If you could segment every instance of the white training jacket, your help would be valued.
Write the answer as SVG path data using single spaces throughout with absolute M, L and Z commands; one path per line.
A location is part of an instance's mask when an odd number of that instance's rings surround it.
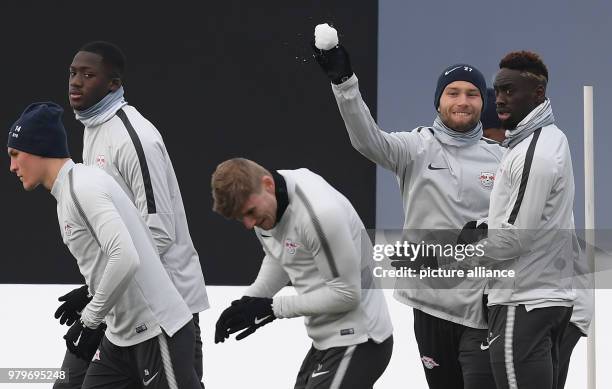
M 56 199 L 58 219 L 63 240 L 74 257 L 93 297 L 82 312 L 81 318 L 86 326 L 95 328 L 104 320 L 107 325 L 106 336 L 115 346 L 126 347 L 143 342 L 160 334 L 162 329 L 171 336 L 192 319 L 192 314 L 173 284 L 160 261 L 150 234 L 139 213 L 130 200 L 112 178 L 99 170 L 69 161 L 64 164 L 53 185 L 51 192 Z
M 462 147 L 450 146 L 438 140 L 431 129 L 422 127 L 409 132 L 388 133 L 381 130 L 375 122 L 360 94 L 357 76 L 353 75 L 350 79 L 339 85 L 332 84 L 332 89 L 345 124 L 353 147 L 370 160 L 391 171 L 396 175 L 402 195 L 405 216 L 404 227 L 407 237 L 414 242 L 420 242 L 427 230 L 459 230 L 469 221 L 487 217 L 490 196 L 497 168 L 504 150 L 498 143 L 483 138 L 474 144 Z M 396 289 L 395 296 L 399 301 L 436 317 L 474 328 L 487 328 L 482 302 L 486 279 L 466 279 L 453 289 L 444 289 L 428 287 L 417 279 L 405 279 L 405 283 Z
M 201 312 L 209 307 L 202 269 L 189 232 L 186 216 L 178 183 L 171 161 L 161 136 L 157 129 L 132 106 L 127 105 L 122 108 L 109 120 L 97 126 L 85 127 L 84 132 L 83 163 L 89 166 L 97 166 L 112 176 L 130 198 L 140 212 L 150 230 L 158 250 L 159 255 L 174 284 L 193 313 Z
M 264 230 L 256 227 L 255 232 L 263 247 L 265 256 L 257 278 L 244 294 L 256 297 L 273 297 L 273 310 L 276 317 L 285 318 L 304 316 L 305 326 L 315 348 L 320 350 L 363 343 L 371 339 L 379 344 L 391 335 L 393 330 L 384 295 L 373 283 L 369 260 L 362 261 L 362 247 L 369 248 L 364 256 L 371 259 L 371 244 L 368 239 L 362 241 L 364 229 L 363 223 L 349 201 L 322 178 L 307 169 L 277 171 L 286 181 L 289 203 L 281 218 L 271 230 Z M 289 296 L 274 296 L 280 289 L 287 285 L 290 280 L 298 295 Z
M 485 256 L 499 261 L 499 266 L 515 269 L 516 275 L 515 279 L 495 280 L 490 281 L 488 305 L 513 305 L 524 304 L 527 310 L 541 307 L 558 306 L 572 306 L 576 295 L 572 285 L 576 261 L 580 258 L 573 217 L 574 189 L 574 180 L 571 157 L 567 137 L 552 123 L 538 130 L 507 151 L 499 167 L 492 193 L 488 217 L 489 237 L 484 240 Z

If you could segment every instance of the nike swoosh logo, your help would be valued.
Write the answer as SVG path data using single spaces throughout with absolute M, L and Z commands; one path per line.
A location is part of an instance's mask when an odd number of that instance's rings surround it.
M 261 236 L 267 238 L 272 236 L 266 235 L 261 234 Z
M 482 351 L 489 349 L 490 345 L 501 335 L 497 335 L 497 336 L 493 338 L 489 341 L 488 341 L 486 345 L 485 344 L 481 344 L 480 347 Z
M 455 70 L 460 68 L 463 66 L 458 66 L 445 72 L 444 74 L 447 75 L 454 71 Z
M 271 316 L 272 315 L 268 315 L 260 319 L 256 317 L 255 316 L 254 323 L 256 325 L 258 325 L 259 324 Z
M 143 377 L 143 384 L 144 386 L 148 386 L 157 375 L 159 372 L 159 371 L 157 372 L 147 380 L 146 381 Z
M 312 378 L 316 378 L 315 377 L 329 373 L 329 371 L 325 371 L 321 372 L 313 372 L 312 374 Z
M 81 332 L 76 340 L 76 341 L 73 342 L 73 344 L 75 347 L 79 345 L 77 344 L 79 344 L 82 333 L 83 332 Z
M 449 168 L 447 167 L 436 167 L 432 166 L 431 162 L 428 166 L 428 169 L 431 170 L 445 170 Z

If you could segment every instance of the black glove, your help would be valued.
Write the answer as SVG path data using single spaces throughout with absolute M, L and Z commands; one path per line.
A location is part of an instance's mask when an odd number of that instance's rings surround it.
M 352 76 L 353 72 L 351 66 L 350 59 L 348 53 L 342 45 L 339 45 L 329 50 L 321 50 L 316 47 L 313 40 L 312 45 L 314 53 L 314 57 L 321 67 L 325 72 L 330 80 L 335 84 L 339 84 L 345 81 Z
M 58 301 L 63 301 L 64 303 L 59 306 L 55 313 L 55 318 L 60 320 L 60 324 L 71 325 L 80 318 L 80 313 L 88 303 L 92 300 L 92 296 L 89 294 L 87 285 L 82 286 L 82 287 L 75 289 L 64 295 L 58 298 Z
M 405 245 L 409 245 L 408 250 L 409 256 L 403 249 L 401 253 L 397 253 L 389 256 L 390 264 L 394 269 L 412 269 L 418 273 L 421 269 L 431 268 L 433 269 L 438 268 L 438 260 L 434 249 L 426 249 L 425 243 L 418 244 L 407 242 L 401 242 Z M 416 256 L 413 250 L 417 250 Z M 430 244 L 435 242 L 428 241 Z
M 231 306 L 224 310 L 216 324 L 215 343 L 223 342 L 228 338 L 230 334 L 247 329 L 236 336 L 236 340 L 241 340 L 255 332 L 259 328 L 271 322 L 276 319 L 272 309 L 272 299 L 270 298 L 243 296 L 240 300 L 236 300 L 232 302 Z
M 86 327 L 80 319 L 72 325 L 64 337 L 68 350 L 78 357 L 90 362 L 98 348 L 104 334 L 106 326 L 103 322 L 97 328 L 93 329 Z
M 487 237 L 488 231 L 488 227 L 487 223 L 482 223 L 479 225 L 477 225 L 477 221 L 470 221 L 464 225 L 458 237 L 457 242 L 459 244 L 471 244 L 479 241 Z

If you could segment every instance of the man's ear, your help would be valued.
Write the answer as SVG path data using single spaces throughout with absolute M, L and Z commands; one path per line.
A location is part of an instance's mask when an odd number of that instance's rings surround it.
M 115 78 L 111 79 L 110 87 L 110 91 L 113 92 L 114 92 L 119 89 L 122 85 L 122 80 L 119 78 Z
M 275 191 L 275 185 L 274 180 L 271 176 L 267 175 L 264 175 L 261 180 L 262 184 L 262 187 L 269 193 L 274 193 Z

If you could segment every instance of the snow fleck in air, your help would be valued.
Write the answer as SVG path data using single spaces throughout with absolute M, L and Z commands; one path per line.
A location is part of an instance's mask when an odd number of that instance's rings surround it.
M 320 24 L 316 26 L 314 34 L 315 38 L 315 45 L 318 49 L 323 50 L 329 50 L 338 45 L 338 37 L 337 30 L 325 23 L 326 24 Z

